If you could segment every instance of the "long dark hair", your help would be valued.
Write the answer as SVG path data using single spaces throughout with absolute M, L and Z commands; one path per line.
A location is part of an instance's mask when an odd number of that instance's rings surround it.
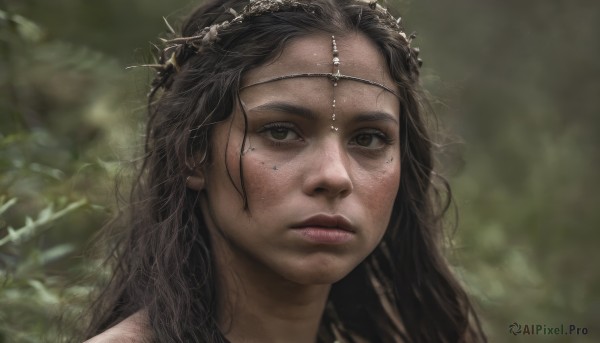
M 110 257 L 112 277 L 91 308 L 91 322 L 86 333 L 87 337 L 96 335 L 141 309 L 147 313 L 152 339 L 159 342 L 225 342 L 216 322 L 215 272 L 208 233 L 198 205 L 198 193 L 186 187 L 185 178 L 191 168 L 210 162 L 211 126 L 229 117 L 237 101 L 243 73 L 276 57 L 290 40 L 318 32 L 341 34 L 355 31 L 363 33 L 377 45 L 389 68 L 389 73 L 400 89 L 401 182 L 388 229 L 382 241 L 371 255 L 347 276 L 332 287 L 319 336 L 322 341 L 332 340 L 333 332 L 349 342 L 469 342 L 485 341 L 480 325 L 466 294 L 451 272 L 441 253 L 442 217 L 450 202 L 450 190 L 445 182 L 440 182 L 433 169 L 432 144 L 424 118 L 425 112 L 419 90 L 419 63 L 416 51 L 366 3 L 348 0 L 312 0 L 309 6 L 252 17 L 218 31 L 218 42 L 201 48 L 190 46 L 179 49 L 173 64 L 159 72 L 150 95 L 145 154 L 126 214 L 114 224 Z M 240 12 L 247 0 L 211 0 L 195 10 L 183 24 L 180 35 L 189 38 L 204 28 L 233 18 L 230 8 Z

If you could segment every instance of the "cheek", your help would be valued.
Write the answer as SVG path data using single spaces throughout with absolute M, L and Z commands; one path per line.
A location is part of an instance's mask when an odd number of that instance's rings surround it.
M 261 158 L 260 154 L 253 151 L 244 156 L 242 160 L 244 183 L 249 204 L 252 209 L 261 208 L 272 208 L 280 205 L 285 198 L 291 194 L 292 181 L 292 176 L 290 172 L 290 168 L 268 161 L 268 159 Z
M 360 193 L 363 203 L 367 204 L 369 210 L 372 223 L 376 223 L 378 230 L 384 231 L 389 221 L 393 207 L 394 202 L 398 192 L 400 183 L 400 165 L 398 162 L 394 164 L 387 164 L 379 170 L 361 175 L 360 184 Z
M 398 192 L 400 183 L 400 171 L 398 167 L 398 170 L 389 173 L 380 178 L 380 181 L 375 183 L 374 189 L 372 190 L 373 194 L 379 195 L 373 200 L 377 208 L 384 212 L 387 212 L 388 219 L 392 210 L 393 204 Z

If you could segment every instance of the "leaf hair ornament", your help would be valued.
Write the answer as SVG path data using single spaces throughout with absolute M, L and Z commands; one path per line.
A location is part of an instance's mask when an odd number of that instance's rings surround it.
M 140 65 L 134 67 L 149 67 L 157 70 L 157 75 L 152 84 L 151 93 L 162 87 L 169 88 L 172 76 L 180 71 L 180 67 L 191 54 L 200 54 L 207 48 L 220 40 L 219 34 L 231 27 L 242 23 L 250 18 L 280 12 L 285 12 L 303 10 L 309 13 L 314 13 L 319 7 L 310 0 L 250 0 L 240 13 L 231 8 L 226 11 L 234 17 L 228 20 L 205 27 L 192 36 L 186 37 L 177 37 L 170 39 L 161 39 L 164 48 L 155 47 L 159 52 L 160 56 L 157 63 Z M 395 19 L 386 8 L 378 4 L 378 0 L 354 0 L 355 4 L 367 6 L 376 13 L 381 23 L 397 33 L 406 43 L 409 47 L 409 60 L 414 57 L 419 68 L 422 63 L 418 57 L 419 49 L 410 47 L 412 40 L 416 37 L 414 33 L 407 36 L 404 32 L 401 23 L 401 18 Z M 373 84 L 381 87 L 382 85 L 350 76 L 339 75 L 340 78 Z M 175 31 L 165 19 L 166 24 L 171 34 L 175 36 Z M 333 77 L 333 73 L 329 75 L 309 75 L 312 76 L 326 76 Z M 383 88 L 395 94 L 392 90 L 383 86 Z

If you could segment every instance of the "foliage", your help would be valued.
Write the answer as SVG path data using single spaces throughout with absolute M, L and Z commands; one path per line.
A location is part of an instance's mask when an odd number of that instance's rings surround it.
M 460 214 L 449 257 L 477 304 L 492 342 L 509 342 L 516 339 L 507 331 L 510 323 L 585 326 L 591 333 L 586 336 L 529 336 L 527 342 L 591 342 L 599 340 L 600 273 L 593 263 L 598 259 L 599 187 L 596 176 L 599 165 L 598 117 L 600 82 L 596 32 L 600 32 L 600 4 L 582 0 L 567 2 L 530 1 L 526 2 L 420 1 L 398 0 L 408 30 L 419 30 L 415 44 L 420 45 L 425 64 L 423 80 L 434 99 L 434 109 L 445 125 L 464 140 L 441 146 L 450 156 L 443 159 Z M 97 2 L 66 0 L 0 0 L 0 342 L 58 341 L 60 330 L 66 336 L 79 328 L 57 325 L 77 318 L 97 277 L 104 275 L 98 261 L 87 253 L 93 236 L 114 213 L 114 179 L 139 150 L 141 116 L 148 75 L 144 70 L 125 71 L 124 66 L 145 62 L 146 43 L 164 30 L 162 16 L 176 17 L 175 9 L 191 7 L 189 0 L 165 2 L 130 0 L 126 7 L 118 0 Z
M 412 7 L 422 26 L 426 23 L 421 45 L 426 65 L 432 68 L 426 71 L 427 87 L 438 97 L 437 112 L 448 125 L 464 139 L 464 143 L 445 147 L 461 153 L 464 164 L 456 163 L 451 179 L 460 215 L 452 259 L 482 311 L 487 330 L 493 342 L 507 342 L 516 339 L 507 331 L 511 322 L 556 326 L 572 324 L 588 328 L 591 334 L 577 337 L 553 335 L 524 337 L 529 342 L 598 342 L 598 317 L 600 273 L 593 261 L 598 260 L 599 188 L 596 171 L 599 166 L 598 113 L 600 84 L 597 77 L 600 65 L 594 57 L 600 50 L 595 33 L 599 28 L 599 5 L 581 1 L 565 3 L 540 1 L 491 3 L 461 0 L 453 2 L 436 2 L 435 11 L 429 1 Z
M 106 143 L 125 142 L 129 136 L 124 130 L 114 130 L 111 115 L 124 113 L 114 105 L 123 100 L 114 86 L 122 77 L 114 60 L 99 52 L 52 38 L 38 25 L 25 17 L 2 10 L 0 16 L 1 67 L 0 72 L 0 210 L 0 342 L 36 342 L 41 340 L 58 341 L 60 322 L 68 322 L 80 313 L 92 285 L 81 277 L 98 264 L 91 258 L 82 258 L 87 241 L 109 216 L 104 204 L 108 203 L 117 164 L 116 157 L 107 150 Z M 63 334 L 67 336 L 72 328 L 63 327 Z M 98 156 L 114 161 L 102 161 Z

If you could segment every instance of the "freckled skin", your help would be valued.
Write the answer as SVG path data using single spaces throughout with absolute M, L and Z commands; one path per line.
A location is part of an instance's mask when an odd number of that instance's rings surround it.
M 212 149 L 213 163 L 204 169 L 206 185 L 202 203 L 202 210 L 213 241 L 214 252 L 221 266 L 226 265 L 243 283 L 279 280 L 298 285 L 328 285 L 342 279 L 376 248 L 386 230 L 400 181 L 399 99 L 378 87 L 353 81 L 341 80 L 335 92 L 337 132 L 331 131 L 332 82 L 325 78 L 293 78 L 250 87 L 243 90 L 240 97 L 248 118 L 246 150 L 242 158 L 245 185 L 250 211 L 243 210 L 243 201 L 235 187 L 241 189 L 239 162 L 244 129 L 243 110 L 238 106 L 228 120 L 215 126 L 213 133 Z M 245 73 L 244 84 L 291 73 L 331 71 L 331 36 L 315 34 L 290 41 L 277 60 Z M 384 59 L 369 40 L 360 33 L 336 36 L 341 63 L 340 69 L 343 74 L 366 78 L 396 89 L 387 72 Z M 357 231 L 349 242 L 339 245 L 319 245 L 308 241 L 289 227 L 319 213 L 344 215 L 355 227 Z M 280 101 L 307 108 L 317 115 L 311 120 L 273 110 L 261 111 L 253 110 L 272 101 Z M 387 113 L 397 121 L 358 122 L 353 119 L 362 113 L 373 110 Z M 359 135 L 367 141 L 372 130 L 384 131 L 392 142 L 383 144 L 378 137 L 368 148 L 357 144 Z M 293 126 L 288 133 L 265 130 L 264 126 L 275 122 Z M 227 175 L 227 168 L 234 179 L 235 186 Z

